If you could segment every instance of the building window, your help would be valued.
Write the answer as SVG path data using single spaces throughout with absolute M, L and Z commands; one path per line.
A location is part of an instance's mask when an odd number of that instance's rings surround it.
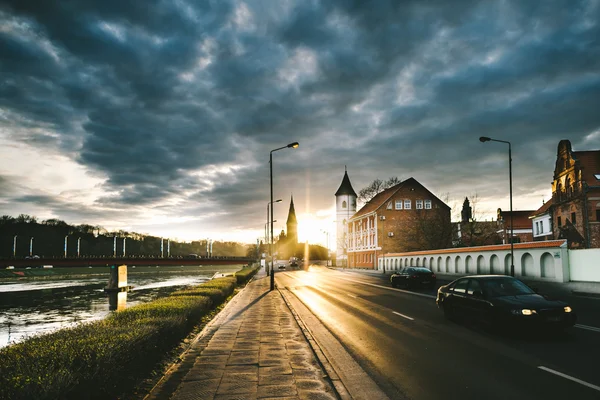
M 392 203 L 391 201 L 387 203 L 387 207 L 386 208 L 390 210 L 392 209 Z
M 395 203 L 395 209 L 397 210 L 401 210 L 402 208 L 402 200 L 396 200 Z
M 432 207 L 432 205 L 431 200 L 425 200 L 425 209 L 431 209 Z
M 343 201 L 342 206 L 342 208 L 345 208 L 343 209 L 347 208 L 347 202 L 345 201 Z
M 600 209 L 596 209 L 596 221 L 599 221 L 600 223 Z
M 405 201 L 404 199 L 404 209 L 408 210 L 411 209 L 411 201 L 410 199 L 406 199 Z
M 571 214 L 571 221 L 573 225 L 576 225 L 576 213 L 574 212 L 572 213 Z
M 540 231 L 539 230 L 539 222 L 537 222 L 535 223 L 536 231 L 536 235 L 539 235 Z
M 543 225 L 544 225 L 543 221 L 540 221 L 539 224 L 540 225 L 539 228 L 539 233 L 543 233 L 544 232 Z
M 559 215 L 557 218 L 557 223 L 558 227 L 561 227 L 562 225 L 561 217 Z
M 423 209 L 423 200 L 416 200 L 416 209 Z

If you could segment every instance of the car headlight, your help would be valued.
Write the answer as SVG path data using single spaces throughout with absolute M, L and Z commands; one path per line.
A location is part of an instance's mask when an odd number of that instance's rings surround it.
M 531 309 L 514 309 L 510 312 L 514 315 L 521 315 L 530 316 L 538 313 L 535 310 Z
M 569 306 L 565 306 L 564 308 L 564 312 L 567 313 L 568 313 L 572 312 L 572 308 Z

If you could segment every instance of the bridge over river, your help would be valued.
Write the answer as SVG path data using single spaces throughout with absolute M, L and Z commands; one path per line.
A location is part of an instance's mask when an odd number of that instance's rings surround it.
M 146 266 L 194 265 L 221 265 L 244 264 L 249 263 L 255 259 L 248 257 L 229 257 L 225 256 L 209 257 L 200 256 L 196 258 L 188 257 L 158 257 L 154 258 L 150 257 L 116 257 L 94 258 L 77 257 L 69 258 L 6 258 L 0 259 L 0 268 L 6 268 L 10 266 L 17 268 L 23 268 L 27 267 L 36 268 L 41 268 L 45 266 L 60 267 L 102 266 L 111 265 Z

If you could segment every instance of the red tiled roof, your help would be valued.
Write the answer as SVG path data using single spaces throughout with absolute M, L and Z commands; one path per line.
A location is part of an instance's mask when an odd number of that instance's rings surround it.
M 510 244 L 504 244 L 500 245 L 491 245 L 471 247 L 455 248 L 422 251 L 399 253 L 386 253 L 385 256 L 411 256 L 430 255 L 437 254 L 458 253 L 474 251 L 480 252 L 481 251 L 487 251 L 510 250 Z M 566 246 L 566 239 L 562 239 L 560 240 L 554 240 L 533 242 L 519 243 L 514 243 L 514 249 L 527 249 L 542 248 L 561 247 Z M 380 258 L 385 255 L 379 255 Z
M 415 184 L 419 186 L 431 195 L 431 197 L 438 200 L 445 206 L 449 209 L 450 207 L 440 200 L 430 191 L 415 179 L 412 177 L 405 180 L 400 183 L 389 188 L 381 192 L 374 197 L 368 202 L 358 211 L 350 218 L 353 219 L 368 214 L 377 210 L 387 203 L 388 200 L 399 190 L 405 186 L 409 186 L 411 184 Z
M 385 203 L 388 198 L 392 196 L 394 192 L 400 188 L 406 181 L 404 181 L 387 189 L 379 193 L 375 196 L 368 202 L 358 211 L 352 216 L 352 219 L 369 213 L 375 211 L 381 207 Z
M 578 159 L 582 168 L 582 179 L 590 186 L 596 186 L 600 185 L 600 180 L 596 179 L 595 174 L 600 174 L 600 150 L 592 150 L 590 151 L 575 151 L 572 153 L 575 158 Z
M 547 202 L 543 204 L 540 208 L 532 213 L 529 218 L 545 214 L 553 204 L 553 201 L 551 197 Z
M 526 210 L 516 211 L 512 210 L 514 229 L 532 229 L 532 224 L 529 218 L 534 212 L 533 210 Z M 500 211 L 500 215 L 504 221 L 504 223 L 507 229 L 510 229 L 510 219 L 511 211 Z

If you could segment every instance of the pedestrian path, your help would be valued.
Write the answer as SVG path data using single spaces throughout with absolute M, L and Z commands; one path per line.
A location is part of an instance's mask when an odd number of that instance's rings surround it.
M 149 395 L 147 399 L 201 400 L 208 399 L 228 400 L 237 399 L 338 399 L 331 383 L 324 372 L 290 310 L 278 290 L 270 291 L 270 279 L 262 268 L 250 284 L 238 294 L 232 300 L 207 327 L 183 357 L 180 372 L 172 375 L 163 386 L 163 390 L 158 389 Z M 169 384 L 177 389 L 165 390 L 169 379 L 174 380 Z

